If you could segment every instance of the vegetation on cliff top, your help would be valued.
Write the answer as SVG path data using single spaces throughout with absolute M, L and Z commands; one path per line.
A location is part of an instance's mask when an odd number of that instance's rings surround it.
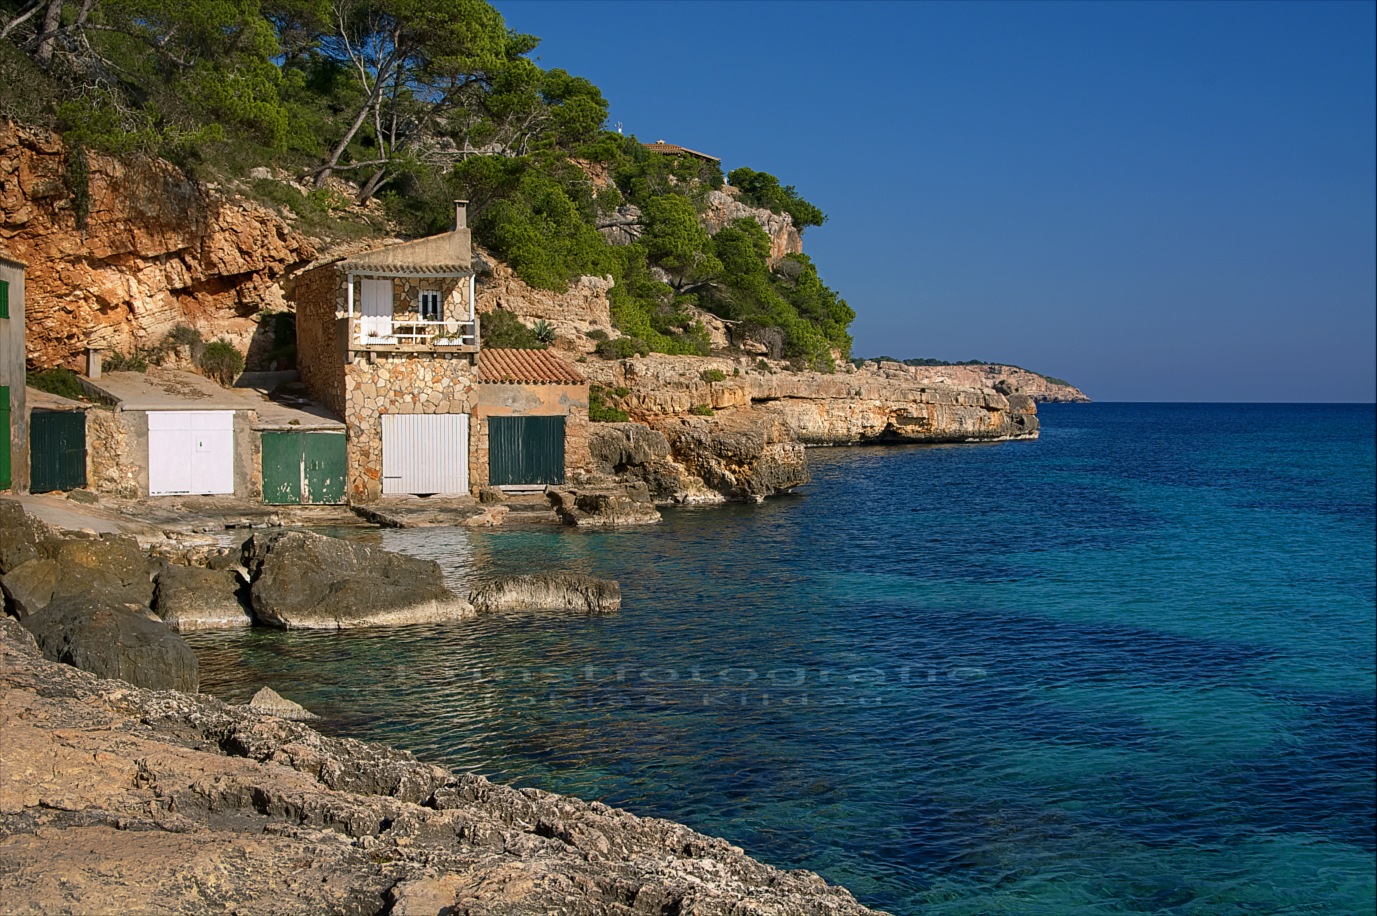
M 322 234 L 349 232 L 337 219 L 350 209 L 331 176 L 350 178 L 356 205 L 378 198 L 395 225 L 418 237 L 450 228 L 453 198 L 468 198 L 474 235 L 534 286 L 558 291 L 581 275 L 613 275 L 612 312 L 617 327 L 654 351 L 706 354 L 709 339 L 693 308 L 776 332 L 784 356 L 830 368 L 832 350 L 849 356 L 852 309 L 821 280 L 810 258 L 796 254 L 771 264 L 769 239 L 754 220 L 739 220 L 710 237 L 699 220 L 724 178 L 716 162 L 650 152 L 637 140 L 604 130 L 609 105 L 593 83 L 560 69 L 543 70 L 529 57 L 540 39 L 509 29 L 498 12 L 480 0 L 6 0 L 0 4 L 0 116 L 61 131 L 73 149 L 163 156 L 194 177 L 241 180 L 248 192 L 278 198 Z M 740 167 L 729 176 L 743 203 L 790 215 L 799 232 L 826 221 L 822 211 L 768 173 Z M 251 168 L 274 165 L 317 189 L 307 197 L 283 202 L 285 184 L 247 178 Z M 618 224 L 635 228 L 615 246 L 599 231 Z

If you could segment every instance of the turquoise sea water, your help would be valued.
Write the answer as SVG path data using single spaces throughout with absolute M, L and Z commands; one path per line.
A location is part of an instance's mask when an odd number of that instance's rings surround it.
M 624 609 L 606 618 L 541 614 L 498 615 L 455 625 L 339 633 L 254 632 L 194 636 L 204 690 L 240 702 L 265 683 L 327 717 L 326 730 L 387 742 L 458 768 L 667 817 L 727 838 L 774 865 L 815 869 L 871 905 L 899 914 L 1373 914 L 1374 896 L 1374 408 L 1370 405 L 1091 405 L 1042 406 L 1043 436 L 1036 442 L 811 450 L 813 484 L 760 505 L 669 510 L 656 528 L 606 532 L 550 529 L 381 531 L 365 535 L 373 544 L 439 560 L 457 589 L 494 575 L 556 567 L 620 580 Z

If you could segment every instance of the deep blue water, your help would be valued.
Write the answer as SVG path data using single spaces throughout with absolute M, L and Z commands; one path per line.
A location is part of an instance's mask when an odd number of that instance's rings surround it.
M 760 505 L 669 510 L 658 527 L 605 533 L 558 529 L 380 531 L 366 535 L 376 545 L 440 560 L 457 589 L 492 575 L 556 568 L 619 579 L 625 603 L 615 616 L 501 615 L 455 625 L 355 632 L 197 635 L 204 690 L 240 702 L 265 683 L 328 718 L 327 729 L 394 744 L 455 767 L 683 821 L 779 866 L 811 868 L 893 914 L 1373 914 L 1374 898 L 1374 408 L 1370 405 L 1044 405 L 1040 441 L 810 450 L 813 484 Z

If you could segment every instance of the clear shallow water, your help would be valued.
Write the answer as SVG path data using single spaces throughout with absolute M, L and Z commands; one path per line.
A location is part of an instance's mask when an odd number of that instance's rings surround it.
M 240 702 L 265 683 L 328 718 L 326 729 L 398 745 L 455 767 L 675 819 L 731 840 L 769 863 L 817 870 L 871 905 L 899 914 L 1369 914 L 1374 912 L 1374 408 L 1369 405 L 1044 405 L 1042 439 L 1032 443 L 811 450 L 812 485 L 764 504 L 666 511 L 664 524 L 645 530 L 381 531 L 366 536 L 385 548 L 438 559 L 456 589 L 490 576 L 556 567 L 620 580 L 624 610 L 610 618 L 506 614 L 454 625 L 343 633 L 254 632 L 195 636 L 204 690 Z

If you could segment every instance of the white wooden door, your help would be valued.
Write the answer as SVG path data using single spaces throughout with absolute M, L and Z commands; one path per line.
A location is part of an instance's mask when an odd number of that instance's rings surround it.
M 382 418 L 382 446 L 383 450 L 382 495 L 466 495 L 469 489 L 468 466 L 468 415 L 462 414 L 413 415 L 383 414 Z
M 204 494 L 232 494 L 234 490 L 233 469 L 233 411 L 148 411 L 149 473 L 149 495 Z
M 396 339 L 393 335 L 393 283 L 391 279 L 370 279 L 366 278 L 361 280 L 361 323 L 362 343 L 395 343 Z

